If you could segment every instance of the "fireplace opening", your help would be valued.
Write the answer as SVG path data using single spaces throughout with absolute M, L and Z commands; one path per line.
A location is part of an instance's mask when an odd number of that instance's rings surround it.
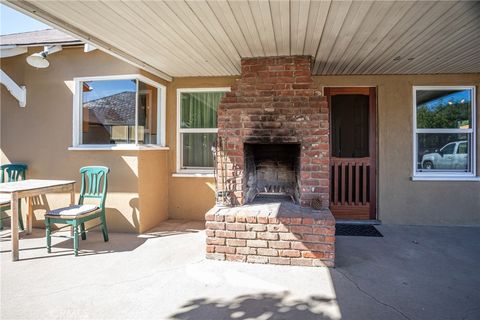
M 291 201 L 297 204 L 300 196 L 299 184 L 300 158 L 300 144 L 246 144 L 244 146 L 245 172 L 244 187 L 246 203 L 259 202 L 282 201 Z

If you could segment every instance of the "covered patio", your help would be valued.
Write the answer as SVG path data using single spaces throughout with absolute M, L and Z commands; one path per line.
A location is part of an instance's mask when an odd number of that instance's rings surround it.
M 49 187 L 9 190 L 11 225 L 0 231 L 0 319 L 255 319 L 260 320 L 285 319 L 480 319 L 480 156 L 478 139 L 480 70 L 480 2 L 454 1 L 70 1 L 5 0 L 4 4 L 63 32 L 69 37 L 52 41 L 52 31 L 4 36 L 0 47 L 3 81 L 0 116 L 1 120 L 0 163 L 28 165 L 26 180 L 51 179 L 63 184 L 51 195 Z M 79 169 L 88 166 L 101 167 L 111 173 L 102 188 L 101 206 L 82 213 L 101 212 L 103 233 L 92 231 L 84 241 L 85 221 L 74 222 L 73 240 L 54 239 L 50 250 L 50 225 L 57 222 L 50 212 L 76 203 L 82 191 Z M 337 236 L 335 229 L 341 223 L 374 225 L 384 237 Z M 17 239 L 17 207 L 23 206 L 27 229 Z M 27 203 L 17 205 L 22 191 Z M 37 56 L 41 64 L 27 62 Z M 18 88 L 16 96 L 6 92 Z
M 95 318 L 100 319 L 153 318 L 162 319 L 419 319 L 478 319 L 480 315 L 480 279 L 477 274 L 480 267 L 480 228 L 471 227 L 379 226 L 384 238 L 358 237 L 337 237 L 336 268 L 317 268 L 265 265 L 225 262 L 220 263 L 206 259 L 204 254 L 205 238 L 203 223 L 177 220 L 168 220 L 155 229 L 140 235 L 111 232 L 109 243 L 101 241 L 101 233 L 92 233 L 82 244 L 80 256 L 73 259 L 71 240 L 55 242 L 52 253 L 47 254 L 44 244 L 44 231 L 39 228 L 20 242 L 21 260 L 15 263 L 10 260 L 10 230 L 1 231 L 1 317 L 7 319 L 36 319 L 40 318 L 59 319 Z

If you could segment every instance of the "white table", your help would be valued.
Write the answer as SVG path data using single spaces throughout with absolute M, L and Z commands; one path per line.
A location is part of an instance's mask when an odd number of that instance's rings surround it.
M 18 220 L 18 200 L 22 198 L 27 198 L 27 205 L 28 209 L 27 220 L 27 234 L 32 232 L 33 211 L 32 202 L 32 197 L 49 193 L 64 192 L 70 192 L 70 204 L 75 204 L 75 196 L 74 187 L 75 181 L 69 180 L 49 180 L 27 179 L 22 181 L 4 183 L 0 183 L 0 193 L 10 194 L 11 198 L 11 210 L 12 214 L 11 221 L 12 258 L 12 261 L 17 261 L 19 258 L 19 243 Z

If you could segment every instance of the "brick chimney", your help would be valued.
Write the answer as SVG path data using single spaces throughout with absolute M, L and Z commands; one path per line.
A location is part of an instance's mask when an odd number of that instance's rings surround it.
M 243 205 L 248 200 L 247 193 L 254 192 L 246 169 L 245 146 L 258 145 L 271 145 L 294 144 L 298 145 L 298 163 L 294 167 L 296 178 L 288 183 L 295 183 L 295 201 L 304 207 L 311 206 L 313 200 L 325 210 L 329 205 L 329 112 L 326 98 L 322 96 L 321 89 L 314 84 L 311 72 L 311 56 L 291 56 L 287 57 L 245 58 L 241 61 L 242 70 L 241 77 L 223 99 L 218 107 L 218 138 L 216 156 L 217 189 L 222 200 L 232 205 Z M 271 186 L 272 191 L 283 187 Z

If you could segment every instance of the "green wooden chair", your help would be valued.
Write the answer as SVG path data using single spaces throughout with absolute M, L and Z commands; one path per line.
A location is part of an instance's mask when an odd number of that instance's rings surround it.
M 0 166 L 0 183 L 8 182 L 12 182 L 21 180 L 25 180 L 27 168 L 27 165 L 23 164 L 7 164 Z M 0 194 L 0 230 L 3 230 L 3 220 L 11 218 L 8 216 L 3 215 L 4 211 L 10 209 L 10 196 L 6 194 Z M 19 229 L 23 231 L 24 230 L 24 226 L 21 211 L 21 200 L 19 200 L 18 209 L 19 207 L 19 217 L 18 215 L 19 223 Z
M 80 233 L 82 240 L 86 240 L 86 235 L 89 230 L 101 226 L 103 237 L 105 242 L 109 241 L 105 213 L 105 203 L 107 192 L 107 176 L 110 170 L 109 168 L 100 166 L 88 166 L 80 169 L 81 179 L 81 184 L 80 197 L 77 205 L 73 205 L 53 210 L 45 214 L 46 235 L 47 245 L 47 251 L 51 253 L 51 237 L 73 238 L 74 244 L 74 255 L 78 256 L 79 240 Z M 73 227 L 73 236 L 59 235 L 52 235 L 51 228 L 51 224 L 65 224 L 60 228 Z M 96 219 L 97 217 L 101 222 L 85 230 L 85 222 Z M 99 199 L 99 205 L 84 204 L 84 199 L 88 198 Z

